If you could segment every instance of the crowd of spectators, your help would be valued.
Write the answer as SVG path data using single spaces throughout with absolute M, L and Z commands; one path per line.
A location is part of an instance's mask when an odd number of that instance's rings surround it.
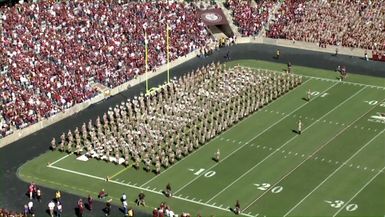
M 385 50 L 385 4 L 383 1 L 357 0 L 294 0 L 276 1 L 270 0 L 250 1 L 229 0 L 224 4 L 232 11 L 235 23 L 238 25 L 240 33 L 244 36 L 252 36 L 259 32 L 262 28 L 266 27 L 266 36 L 272 38 L 279 38 L 316 43 L 323 47 L 327 45 L 340 45 L 348 47 L 359 48 L 371 50 Z M 278 8 L 274 11 L 274 7 Z
M 313 0 L 309 1 L 299 0 L 287 0 L 282 3 L 271 24 L 267 36 L 273 38 L 281 38 L 318 43 L 322 46 L 327 44 L 332 45 L 340 45 L 349 47 L 376 50 L 385 50 L 385 19 L 384 13 L 385 5 L 383 1 L 353 0 Z
M 21 212 L 10 211 L 10 210 L 0 208 L 0 217 L 25 217 L 25 215 Z
M 115 1 L 70 1 L 56 2 L 40 1 L 36 3 L 19 4 L 14 7 L 1 8 L 0 13 L 1 25 L 2 30 L 0 52 L 0 63 L 7 66 L 7 70 L 3 70 L 0 76 L 0 138 L 5 136 L 11 132 L 12 127 L 21 128 L 26 126 L 93 97 L 98 93 L 91 83 L 97 82 L 109 87 L 115 87 L 145 72 L 145 31 L 147 35 L 149 58 L 149 71 L 166 62 L 166 26 L 170 26 L 170 61 L 182 56 L 205 45 L 210 37 L 203 23 L 197 19 L 197 10 L 192 4 L 157 2 L 119 4 Z
M 232 11 L 232 15 L 234 19 L 235 24 L 239 27 L 239 32 L 244 36 L 252 36 L 257 35 L 260 31 L 267 23 L 269 15 L 270 10 L 274 4 L 274 1 L 270 0 L 263 1 L 259 1 L 255 4 L 250 1 L 230 0 L 226 0 L 225 6 Z

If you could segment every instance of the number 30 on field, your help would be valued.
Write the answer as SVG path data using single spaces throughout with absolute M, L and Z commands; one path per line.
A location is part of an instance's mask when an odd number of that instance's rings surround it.
M 325 201 L 325 202 L 330 204 L 331 207 L 336 208 L 340 208 L 344 206 L 345 202 L 341 200 L 337 200 L 333 201 Z M 354 211 L 358 209 L 358 206 L 359 205 L 351 203 L 353 204 L 347 204 L 345 208 L 345 210 L 350 212 Z

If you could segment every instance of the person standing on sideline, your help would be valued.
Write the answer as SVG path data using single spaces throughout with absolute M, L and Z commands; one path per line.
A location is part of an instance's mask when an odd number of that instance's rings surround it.
M 91 212 L 92 211 L 93 205 L 93 199 L 89 193 L 87 200 L 88 204 L 88 208 Z
M 24 216 L 28 216 L 29 214 L 29 209 L 27 203 L 26 205 L 25 203 L 23 212 Z
M 302 122 L 300 119 L 298 122 L 298 128 L 297 132 L 300 136 L 301 135 L 302 129 Z
M 28 207 L 29 212 L 31 213 L 31 211 L 33 208 L 33 202 L 31 201 L 29 201 L 27 205 Z
M 29 185 L 28 189 L 29 199 L 32 200 L 33 198 L 33 192 L 34 186 L 33 182 Z
M 105 216 L 110 216 L 111 210 L 111 203 L 112 199 L 111 199 L 107 201 L 106 204 L 104 211 L 105 211 Z
M 125 193 L 123 193 L 121 197 L 121 202 L 126 201 L 127 197 Z
M 166 186 L 165 195 L 167 197 L 171 197 L 172 196 L 172 192 L 170 183 L 169 182 Z
M 61 193 L 59 189 L 55 194 L 56 203 L 57 202 L 59 202 L 61 198 Z
M 54 213 L 55 203 L 51 200 L 48 204 L 49 213 L 51 217 L 54 217 Z
M 63 208 L 61 202 L 58 202 L 56 207 L 57 207 L 56 213 L 56 217 L 61 217 L 62 215 L 63 209 L 62 211 Z
M 81 217 L 83 216 L 84 209 L 84 205 L 82 199 L 79 199 L 77 204 L 78 208 L 78 216 Z
M 128 206 L 127 208 L 128 205 L 126 200 L 122 201 L 122 207 L 123 205 L 122 209 L 123 207 L 124 216 L 128 216 Z
M 241 211 L 240 206 L 239 200 L 237 200 L 235 205 L 234 212 L 235 214 L 239 215 Z
M 40 188 L 37 188 L 36 193 L 36 197 L 39 203 L 40 201 L 41 203 L 41 192 Z
M 276 51 L 276 59 L 279 59 L 280 55 L 280 50 L 278 48 Z

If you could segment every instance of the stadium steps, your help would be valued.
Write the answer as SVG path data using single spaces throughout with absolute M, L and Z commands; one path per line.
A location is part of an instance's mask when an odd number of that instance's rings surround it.
M 229 10 L 225 7 L 224 6 L 225 1 L 218 1 L 217 5 L 221 8 L 229 23 L 229 25 L 232 31 L 237 38 L 238 38 L 242 37 L 238 30 L 238 27 L 234 25 L 232 14 L 231 16 L 231 11 Z

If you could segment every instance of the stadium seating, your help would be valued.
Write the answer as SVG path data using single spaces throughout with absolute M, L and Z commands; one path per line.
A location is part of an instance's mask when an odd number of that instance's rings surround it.
M 266 36 L 272 38 L 279 38 L 317 43 L 321 46 L 330 45 L 340 45 L 348 47 L 359 48 L 373 50 L 385 50 L 385 34 L 383 34 L 385 27 L 385 21 L 383 18 L 384 5 L 382 1 L 373 1 L 361 0 L 357 1 L 347 0 L 325 0 L 321 1 L 315 0 L 308 1 L 300 0 L 270 1 L 271 0 L 259 1 L 253 5 L 251 1 L 229 0 L 225 4 L 233 12 L 234 21 L 239 27 L 239 32 L 244 36 L 252 36 L 258 33 L 263 27 L 265 23 L 270 22 L 265 26 L 267 27 Z M 277 10 L 273 9 L 277 6 Z
M 385 23 L 383 16 L 384 4 L 379 1 L 375 1 L 371 4 L 364 0 L 358 1 L 345 0 L 341 1 L 334 0 L 324 1 L 302 1 L 288 0 L 283 2 L 277 14 L 275 14 L 275 20 L 267 32 L 267 36 L 273 38 L 283 38 L 293 40 L 312 42 L 316 43 L 334 45 L 339 45 L 356 48 L 385 50 L 385 35 L 383 34 Z
M 24 215 L 24 214 L 19 212 L 9 211 L 10 210 L 0 208 L 0 217 L 23 217 Z
M 234 21 L 239 27 L 239 32 L 244 36 L 253 36 L 258 34 L 263 27 L 268 21 L 269 11 L 273 5 L 273 1 L 270 0 L 266 1 L 261 1 L 254 6 L 252 6 L 251 1 L 228 0 L 226 3 L 226 7 L 231 10 L 233 15 Z
M 170 59 L 173 60 L 205 45 L 210 37 L 203 24 L 196 17 L 196 9 L 191 4 L 175 3 L 130 3 L 122 5 L 115 2 L 96 2 L 71 1 L 56 3 L 41 1 L 38 3 L 20 4 L 14 7 L 1 8 L 3 32 L 0 49 L 0 64 L 7 66 L 7 70 L 1 70 L 0 81 L 0 138 L 10 133 L 13 127 L 22 128 L 93 97 L 97 92 L 90 84 L 97 82 L 109 87 L 115 87 L 131 79 L 136 75 L 144 73 L 144 31 L 146 31 L 149 39 L 149 71 L 166 62 L 166 22 L 171 28 L 171 38 Z

